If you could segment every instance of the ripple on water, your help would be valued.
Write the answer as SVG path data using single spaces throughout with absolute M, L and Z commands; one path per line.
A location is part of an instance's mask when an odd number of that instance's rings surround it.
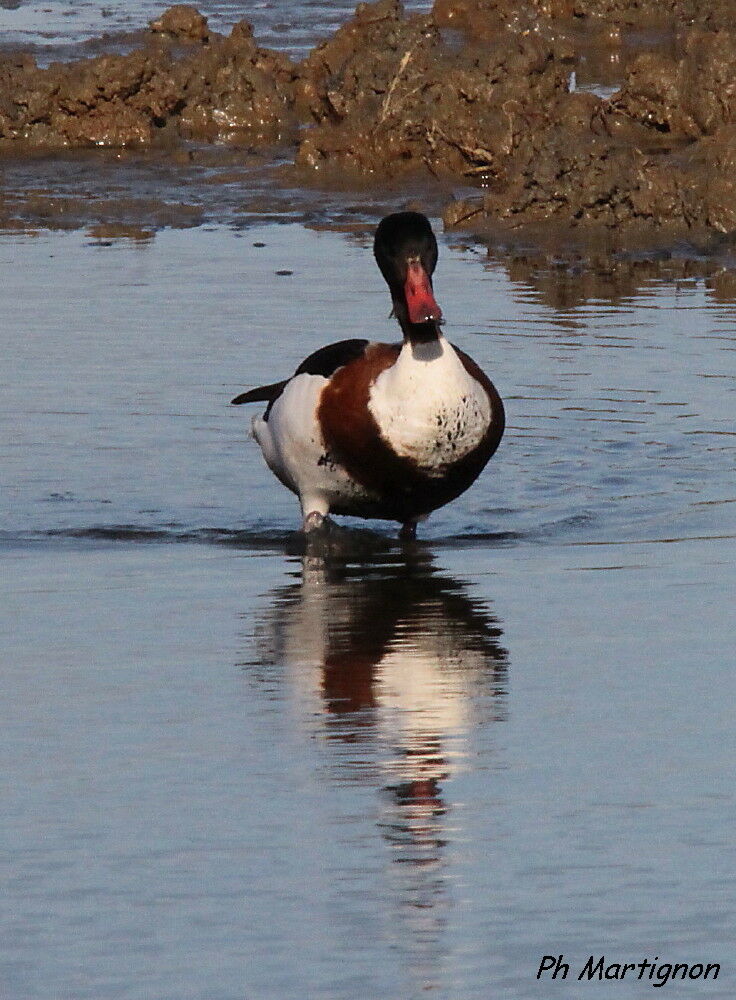
M 509 433 L 478 485 L 423 526 L 419 543 L 402 547 L 387 524 L 302 538 L 295 501 L 269 474 L 247 432 L 247 417 L 227 403 L 240 388 L 279 378 L 335 330 L 392 338 L 385 293 L 365 242 L 330 233 L 264 225 L 246 241 L 223 229 L 162 232 L 146 242 L 91 246 L 83 233 L 0 240 L 5 296 L 0 402 L 3 573 L 0 577 L 3 690 L 0 711 L 7 905 L 0 913 L 12 997 L 239 997 L 328 997 L 421 996 L 538 1000 L 537 966 L 550 947 L 582 962 L 596 946 L 629 962 L 656 955 L 717 961 L 732 953 L 730 842 L 734 825 L 733 762 L 733 396 L 728 309 L 697 282 L 678 294 L 666 277 L 610 294 L 566 278 L 563 323 L 550 278 L 444 247 L 435 289 L 446 313 L 466 322 L 447 331 L 490 372 L 508 404 Z M 289 269 L 289 296 L 273 273 Z
M 281 377 L 326 339 L 323 274 L 341 273 L 341 292 L 330 301 L 329 326 L 336 338 L 346 329 L 358 336 L 394 339 L 394 323 L 385 317 L 385 294 L 366 241 L 291 225 L 254 227 L 247 242 L 226 229 L 163 231 L 141 246 L 122 241 L 101 250 L 74 233 L 1 240 L 0 248 L 11 249 L 19 265 L 7 273 L 6 294 L 26 304 L 23 311 L 8 314 L 2 409 L 5 542 L 26 537 L 92 542 L 195 541 L 256 547 L 281 545 L 298 523 L 298 505 L 268 473 L 248 432 L 248 416 L 226 405 L 237 388 Z M 561 310 L 551 303 L 551 277 L 542 269 L 494 260 L 481 267 L 477 255 L 444 247 L 436 281 L 453 338 L 490 373 L 506 401 L 508 427 L 500 449 L 474 488 L 422 526 L 423 537 L 434 541 L 475 537 L 491 544 L 544 543 L 568 539 L 669 536 L 672 518 L 702 534 L 714 501 L 730 493 L 736 439 L 731 418 L 736 380 L 726 369 L 733 350 L 733 303 L 716 300 L 702 280 L 677 288 L 649 266 L 641 293 L 629 272 L 624 300 L 603 297 L 585 276 L 564 275 L 573 299 Z M 285 297 L 272 275 L 288 265 L 300 294 Z M 394 530 L 387 524 L 370 526 L 381 539 Z M 42 278 L 49 293 L 41 299 L 34 293 Z

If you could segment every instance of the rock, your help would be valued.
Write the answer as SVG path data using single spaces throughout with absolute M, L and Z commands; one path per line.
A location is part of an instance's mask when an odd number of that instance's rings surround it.
M 150 22 L 150 31 L 157 33 L 165 34 L 184 42 L 205 42 L 208 38 L 207 19 L 193 6 L 182 4 L 178 4 L 170 7 L 158 18 Z

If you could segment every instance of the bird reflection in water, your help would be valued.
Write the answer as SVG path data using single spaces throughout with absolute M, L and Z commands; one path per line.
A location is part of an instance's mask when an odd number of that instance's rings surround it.
M 467 585 L 435 569 L 432 552 L 420 545 L 361 553 L 334 551 L 311 543 L 302 559 L 300 579 L 274 593 L 267 620 L 260 621 L 260 661 L 286 666 L 287 684 L 303 718 L 309 718 L 336 751 L 332 761 L 341 782 L 370 782 L 380 789 L 378 824 L 391 851 L 407 941 L 413 941 L 416 976 L 427 985 L 435 979 L 438 940 L 448 907 L 441 905 L 447 894 L 448 809 L 442 785 L 463 770 L 475 724 L 504 719 L 508 654 L 501 644 L 501 629 L 483 601 L 470 595 Z

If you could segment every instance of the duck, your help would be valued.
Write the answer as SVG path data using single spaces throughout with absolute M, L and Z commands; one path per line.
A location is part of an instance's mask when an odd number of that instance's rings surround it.
M 308 356 L 288 379 L 247 390 L 234 398 L 232 404 L 266 403 L 265 413 L 252 419 L 252 433 L 271 472 L 300 500 L 303 531 L 308 534 L 329 525 L 328 514 L 399 522 L 401 539 L 415 539 L 418 523 L 465 492 L 477 479 L 499 446 L 505 427 L 504 403 L 492 382 L 471 357 L 446 339 L 442 333 L 443 315 L 434 295 L 433 277 L 438 257 L 438 244 L 428 218 L 419 212 L 407 211 L 386 215 L 375 228 L 374 258 L 386 282 L 403 339 L 395 344 L 349 337 L 323 347 Z

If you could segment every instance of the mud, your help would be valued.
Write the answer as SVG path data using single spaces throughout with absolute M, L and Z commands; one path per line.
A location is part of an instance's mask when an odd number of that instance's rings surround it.
M 67 64 L 55 63 L 40 69 L 30 56 L 6 57 L 0 64 L 0 152 L 15 144 L 52 149 L 75 147 L 153 147 L 185 139 L 207 142 L 275 143 L 294 122 L 291 97 L 293 68 L 286 56 L 257 47 L 247 22 L 238 22 L 227 37 L 208 32 L 206 20 L 193 9 L 180 5 L 165 12 L 151 27 L 149 41 L 142 47 L 126 55 L 106 55 Z
M 730 27 L 733 21 L 733 6 L 730 0 L 631 0 L 435 0 L 434 13 L 437 19 L 471 28 L 475 34 L 502 26 L 523 30 L 553 30 L 567 32 L 571 30 L 573 21 L 580 27 L 608 34 L 613 38 L 620 37 L 620 29 L 632 26 L 639 28 L 697 26 L 713 29 Z
M 438 26 L 426 17 L 403 18 L 398 2 L 382 0 L 377 4 L 359 8 L 355 18 L 300 66 L 300 78 L 311 99 L 309 107 L 316 121 L 300 144 L 296 163 L 314 169 L 337 166 L 341 170 L 393 175 L 422 167 L 437 175 L 472 176 L 477 172 L 499 171 L 513 147 L 515 130 L 520 119 L 564 91 L 569 72 L 555 56 L 554 45 L 535 36 L 503 32 L 494 40 L 469 41 L 457 47 L 447 44 Z
M 92 148 L 127 149 L 172 157 L 206 145 L 287 157 L 304 185 L 361 189 L 366 181 L 452 185 L 459 196 L 445 201 L 444 224 L 503 234 L 603 233 L 611 246 L 682 239 L 699 245 L 736 230 L 736 37 L 730 0 L 643 0 L 635 5 L 617 0 L 439 0 L 430 14 L 406 16 L 398 0 L 359 5 L 354 16 L 299 63 L 257 44 L 248 23 L 238 22 L 227 36 L 213 31 L 195 7 L 176 5 L 151 22 L 144 45 L 127 54 L 109 54 L 40 69 L 30 56 L 19 54 L 0 60 L 0 154 Z M 224 170 L 224 185 L 239 171 Z
M 189 5 L 178 4 L 169 8 L 158 18 L 150 22 L 151 31 L 189 42 L 207 42 L 209 38 L 209 32 L 207 26 L 207 19 L 195 8 Z
M 709 232 L 730 233 L 736 228 L 736 106 L 732 81 L 736 78 L 736 36 L 725 32 L 695 33 L 687 39 L 685 55 L 679 61 L 659 55 L 643 55 L 633 61 L 621 88 L 608 102 L 592 94 L 566 94 L 552 106 L 535 126 L 520 131 L 501 172 L 492 176 L 483 200 L 462 200 L 446 207 L 446 224 L 468 223 L 480 217 L 511 225 L 537 225 L 553 220 L 571 227 L 601 227 L 626 234 L 627 230 L 654 234 L 665 227 L 671 236 L 702 241 Z

